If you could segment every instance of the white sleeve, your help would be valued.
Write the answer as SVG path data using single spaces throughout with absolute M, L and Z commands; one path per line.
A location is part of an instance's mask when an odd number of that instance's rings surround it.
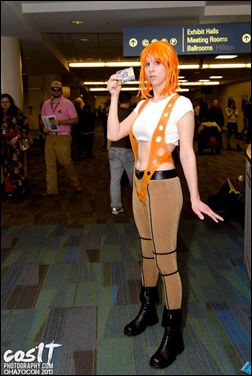
M 183 96 L 180 96 L 176 102 L 173 109 L 174 113 L 174 119 L 176 123 L 188 112 L 194 112 L 193 106 L 191 100 Z

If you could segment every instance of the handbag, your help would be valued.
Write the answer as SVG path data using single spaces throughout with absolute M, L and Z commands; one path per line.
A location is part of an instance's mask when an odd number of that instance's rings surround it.
M 19 139 L 19 146 L 21 151 L 27 151 L 30 147 L 30 146 L 34 144 L 32 137 L 29 135 L 25 137 Z

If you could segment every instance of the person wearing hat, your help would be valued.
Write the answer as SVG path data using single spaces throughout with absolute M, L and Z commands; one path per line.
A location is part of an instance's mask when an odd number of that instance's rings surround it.
M 46 191 L 40 194 L 44 197 L 58 194 L 58 185 L 57 162 L 58 162 L 63 166 L 70 181 L 76 192 L 80 192 L 82 191 L 79 179 L 74 167 L 71 157 L 71 140 L 72 142 L 71 131 L 72 125 L 78 123 L 78 115 L 72 102 L 63 96 L 63 84 L 59 81 L 53 81 L 51 84 L 51 90 L 52 96 L 42 104 L 41 113 L 41 119 L 45 116 L 54 116 L 54 118 L 50 119 L 51 125 L 49 129 L 42 120 L 43 131 L 46 135 L 45 146 L 46 178 Z M 53 130 L 54 127 L 57 130 Z

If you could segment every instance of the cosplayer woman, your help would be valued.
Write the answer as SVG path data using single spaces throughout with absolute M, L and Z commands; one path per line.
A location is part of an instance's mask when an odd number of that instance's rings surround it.
M 140 86 L 142 99 L 131 114 L 119 124 L 118 117 L 118 98 L 121 88 L 118 83 L 121 79 L 120 73 L 112 75 L 108 81 L 107 87 L 111 95 L 111 101 L 108 119 L 108 139 L 115 141 L 130 134 L 135 157 L 134 185 L 133 194 L 133 209 L 134 217 L 141 241 L 142 257 L 142 281 L 140 297 L 141 307 L 137 317 L 124 328 L 124 333 L 129 336 L 139 335 L 149 326 L 155 325 L 158 321 L 156 305 L 159 299 L 157 285 L 159 274 L 162 278 L 165 306 L 163 312 L 162 325 L 165 329 L 162 341 L 157 351 L 150 359 L 150 366 L 157 368 L 164 368 L 172 364 L 176 358 L 184 349 L 184 345 L 181 331 L 182 315 L 182 286 L 177 264 L 177 236 L 183 200 L 180 180 L 177 175 L 172 155 L 173 150 L 179 144 L 181 162 L 189 190 L 192 210 L 202 221 L 205 214 L 217 222 L 224 219 L 212 211 L 209 206 L 202 202 L 199 195 L 196 161 L 193 145 L 194 127 L 194 114 L 192 105 L 190 100 L 175 93 L 178 86 L 178 59 L 175 51 L 171 45 L 163 41 L 158 41 L 150 44 L 142 51 L 141 56 Z M 149 95 L 152 90 L 153 96 Z

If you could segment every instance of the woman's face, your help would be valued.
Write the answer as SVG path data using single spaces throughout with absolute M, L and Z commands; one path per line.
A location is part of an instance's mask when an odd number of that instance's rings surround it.
M 153 87 L 162 85 L 165 83 L 167 74 L 165 66 L 161 63 L 157 61 L 153 58 L 153 57 L 149 56 L 147 58 L 144 66 L 145 70 L 145 75 L 148 80 L 152 85 Z
M 8 98 L 7 97 L 3 97 L 2 99 L 1 97 L 1 106 L 4 111 L 6 111 L 10 108 L 11 104 Z

